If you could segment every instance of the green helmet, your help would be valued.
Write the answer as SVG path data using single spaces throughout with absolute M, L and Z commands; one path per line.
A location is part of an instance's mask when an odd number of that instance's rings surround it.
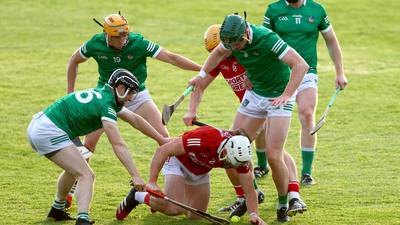
M 246 21 L 244 18 L 236 14 L 232 14 L 227 16 L 226 16 L 221 26 L 220 31 L 220 38 L 223 43 L 228 45 L 239 41 L 243 40 L 244 34 L 245 31 L 247 26 Z

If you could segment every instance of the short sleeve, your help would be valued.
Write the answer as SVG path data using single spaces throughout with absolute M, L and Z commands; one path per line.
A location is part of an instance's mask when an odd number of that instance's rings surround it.
M 331 25 L 329 21 L 328 16 L 324 8 L 322 7 L 324 6 L 319 6 L 321 7 L 320 11 L 321 10 L 322 17 L 320 18 L 322 18 L 319 25 L 318 26 L 318 30 L 324 33 L 325 32 L 327 32 L 331 27 Z
M 290 48 L 285 41 L 282 40 L 276 33 L 272 33 L 271 35 L 264 37 L 264 40 L 262 40 L 266 43 L 267 49 L 275 55 L 278 57 L 276 58 L 282 59 L 289 49 Z
M 143 39 L 143 44 L 145 48 L 145 52 L 146 56 L 153 57 L 153 58 L 157 57 L 162 48 L 157 44 L 149 40 L 145 39 Z
M 263 25 L 263 26 L 272 30 L 274 30 L 273 25 L 273 21 L 271 21 L 272 19 L 272 15 L 270 7 L 268 6 L 264 16 Z
M 115 123 L 117 122 L 117 113 L 115 109 L 109 106 L 105 106 L 105 108 L 104 106 L 101 112 L 101 120 L 105 120 L 108 121 Z

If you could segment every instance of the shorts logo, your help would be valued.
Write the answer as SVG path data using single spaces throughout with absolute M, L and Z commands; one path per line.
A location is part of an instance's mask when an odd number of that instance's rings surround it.
M 245 107 L 249 104 L 249 100 L 248 99 L 244 99 L 242 103 L 243 107 Z

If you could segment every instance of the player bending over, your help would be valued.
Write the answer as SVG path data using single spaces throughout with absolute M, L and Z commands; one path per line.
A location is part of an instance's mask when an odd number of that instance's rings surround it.
M 185 203 L 192 207 L 203 211 L 207 210 L 210 194 L 210 170 L 213 168 L 236 168 L 239 175 L 239 179 L 244 191 L 248 206 L 247 207 L 251 223 L 260 224 L 266 224 L 258 215 L 257 195 L 253 185 L 253 178 L 252 171 L 250 167 L 251 153 L 251 145 L 249 140 L 242 131 L 228 131 L 215 128 L 208 126 L 204 126 L 185 133 L 180 137 L 174 139 L 170 142 L 159 147 L 153 157 L 150 170 L 150 177 L 146 188 L 159 191 L 160 189 L 157 183 L 157 178 L 162 169 L 165 179 L 165 185 L 164 189 L 165 193 L 168 197 L 177 201 Z M 122 220 L 140 203 L 144 203 L 150 206 L 152 210 L 159 211 L 167 215 L 173 216 L 185 213 L 189 219 L 200 219 L 195 215 L 187 212 L 161 199 L 151 196 L 148 192 L 140 191 L 136 188 L 132 188 L 126 198 L 122 201 L 117 209 L 116 215 L 117 219 Z
M 116 124 L 118 116 L 146 135 L 157 141 L 160 145 L 166 143 L 169 139 L 162 136 L 147 122 L 141 117 L 123 107 L 124 103 L 135 98 L 139 89 L 139 82 L 130 72 L 124 69 L 117 69 L 112 74 L 107 84 L 100 88 L 71 93 L 55 102 L 42 112 L 35 114 L 28 128 L 28 139 L 33 149 L 53 162 L 64 170 L 58 180 L 56 197 L 47 218 L 54 221 L 75 220 L 65 210 L 65 203 L 66 197 L 74 182 L 78 179 L 78 186 L 76 195 L 78 206 L 78 214 L 76 220 L 76 225 L 87 225 L 95 223 L 90 221 L 88 212 L 93 193 L 93 188 L 95 176 L 92 170 L 72 141 L 76 137 L 84 135 L 96 130 L 103 128 L 113 148 L 115 154 L 128 171 L 136 185 L 140 186 L 145 184 L 141 178 L 137 169 L 134 164 L 127 147 L 120 134 Z

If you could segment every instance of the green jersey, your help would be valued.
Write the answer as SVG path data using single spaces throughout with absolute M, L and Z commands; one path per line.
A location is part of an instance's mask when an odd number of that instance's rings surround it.
M 117 119 L 117 112 L 121 111 L 122 107 L 117 107 L 115 98 L 113 94 L 110 86 L 106 85 L 101 88 L 91 89 L 83 91 L 73 92 L 58 100 L 54 103 L 44 110 L 44 114 L 58 127 L 67 133 L 70 139 L 90 133 L 103 127 L 102 124 L 102 119 L 116 123 Z
M 277 34 L 300 54 L 310 66 L 309 73 L 317 73 L 317 42 L 319 34 L 319 31 L 326 32 L 331 28 L 325 9 L 319 4 L 311 0 L 305 0 L 302 6 L 298 8 L 293 8 L 284 0 L 280 0 L 280 1 L 270 4 L 267 9 L 264 17 L 264 21 L 263 25 L 277 33 Z
M 289 48 L 287 44 L 276 34 L 269 29 L 261 26 L 250 25 L 249 34 L 249 43 L 241 50 L 233 50 L 232 55 L 236 57 L 240 64 L 244 66 L 247 72 L 247 76 L 253 85 L 253 91 L 258 94 L 265 97 L 276 97 L 281 95 L 286 87 L 290 77 L 290 68 L 284 63 L 281 60 L 287 52 Z
M 132 74 L 136 76 L 140 84 L 139 91 L 145 90 L 145 81 L 147 77 L 147 68 L 146 63 L 147 57 L 156 57 L 161 50 L 161 47 L 157 44 L 145 39 L 141 34 L 130 32 L 127 44 L 120 50 L 113 49 L 108 44 L 105 33 L 100 33 L 95 35 L 80 47 L 80 53 L 83 58 L 93 57 L 98 64 L 98 70 L 99 74 L 98 87 L 102 87 L 108 80 L 113 71 L 119 68 L 123 68 L 129 70 Z

